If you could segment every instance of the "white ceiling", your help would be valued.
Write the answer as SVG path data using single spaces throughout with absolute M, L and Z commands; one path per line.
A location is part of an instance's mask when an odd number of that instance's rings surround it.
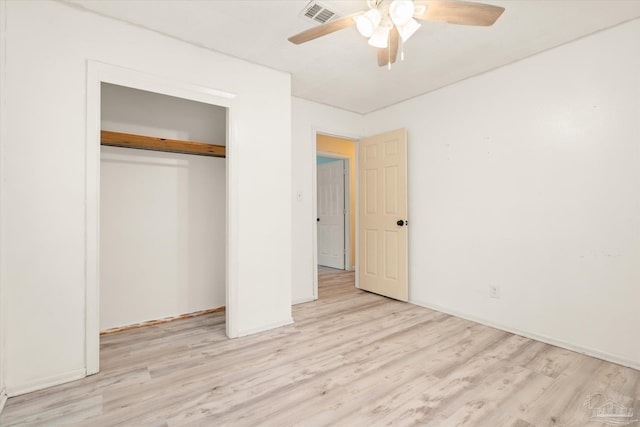
M 518 60 L 606 28 L 640 17 L 640 0 L 486 0 L 482 2 L 505 7 L 505 12 L 492 27 L 471 27 L 435 22 L 422 22 L 422 27 L 405 45 L 405 61 L 394 64 L 391 70 L 377 66 L 375 50 L 352 27 L 301 45 L 294 45 L 287 41 L 288 37 L 315 25 L 299 15 L 309 0 L 66 0 L 91 11 L 160 32 L 204 47 L 292 74 L 292 95 L 359 113 L 368 113 Z M 366 9 L 366 0 L 319 0 L 325 5 L 343 15 Z

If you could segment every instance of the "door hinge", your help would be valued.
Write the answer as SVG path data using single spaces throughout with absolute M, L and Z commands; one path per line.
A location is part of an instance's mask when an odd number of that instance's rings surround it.
M 346 215 L 347 213 L 346 209 L 343 209 L 343 215 Z

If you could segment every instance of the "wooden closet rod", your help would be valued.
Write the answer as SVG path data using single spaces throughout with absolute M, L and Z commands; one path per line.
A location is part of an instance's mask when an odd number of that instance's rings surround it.
M 101 145 L 110 146 L 170 152 L 218 157 L 226 158 L 226 147 L 221 145 L 217 145 L 199 142 L 176 140 L 123 133 L 102 130 L 101 133 Z

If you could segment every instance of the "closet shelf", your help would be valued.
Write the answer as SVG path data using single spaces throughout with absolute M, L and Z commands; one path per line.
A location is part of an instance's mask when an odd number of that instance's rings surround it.
M 170 152 L 218 157 L 226 157 L 226 147 L 221 145 L 217 145 L 205 143 L 161 138 L 108 131 L 102 130 L 101 133 L 101 145 L 109 146 Z

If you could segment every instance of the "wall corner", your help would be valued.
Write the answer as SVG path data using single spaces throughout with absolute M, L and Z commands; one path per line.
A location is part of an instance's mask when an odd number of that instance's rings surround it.
M 5 189 L 3 183 L 5 182 L 4 175 L 6 131 L 6 97 L 5 93 L 6 83 L 6 64 L 7 58 L 6 54 L 7 26 L 7 4 L 6 0 L 0 0 L 0 412 L 1 414 L 7 400 L 7 395 L 5 387 L 6 363 L 6 345 L 5 341 L 6 333 L 6 297 L 4 273 L 5 236 L 5 206 L 4 197 Z

